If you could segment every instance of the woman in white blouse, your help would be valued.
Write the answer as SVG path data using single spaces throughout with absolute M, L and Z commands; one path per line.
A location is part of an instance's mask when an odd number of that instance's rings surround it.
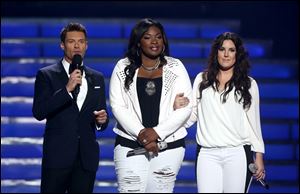
M 264 144 L 261 131 L 259 107 L 259 93 L 257 84 L 255 80 L 248 76 L 250 66 L 248 59 L 248 54 L 244 47 L 241 39 L 237 34 L 226 32 L 217 37 L 212 44 L 207 70 L 198 74 L 193 85 L 193 93 L 192 102 L 193 110 L 186 127 L 190 126 L 197 121 L 197 129 L 196 140 L 198 145 L 197 150 L 197 154 L 196 171 L 198 192 L 203 193 L 216 193 L 220 192 L 231 193 L 237 193 L 247 192 L 252 179 L 252 175 L 248 167 L 250 163 L 254 162 L 256 166 L 256 171 L 253 175 L 256 179 L 265 179 L 265 174 L 263 158 L 264 148 Z M 179 102 L 177 108 L 183 107 Z

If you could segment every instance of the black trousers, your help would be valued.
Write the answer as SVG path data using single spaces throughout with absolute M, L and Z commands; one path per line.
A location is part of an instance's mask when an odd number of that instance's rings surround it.
M 60 169 L 52 168 L 42 168 L 41 189 L 41 193 L 92 193 L 93 191 L 96 174 L 96 171 L 88 171 L 83 168 L 78 150 L 77 158 L 72 167 L 68 168 L 58 168 Z

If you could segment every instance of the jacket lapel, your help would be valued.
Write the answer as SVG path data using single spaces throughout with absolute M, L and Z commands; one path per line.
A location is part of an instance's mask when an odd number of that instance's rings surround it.
M 178 76 L 169 69 L 173 67 L 171 67 L 167 64 L 168 65 L 163 66 L 163 75 L 162 73 L 163 82 L 161 96 L 161 104 L 166 103 L 164 102 L 167 98 L 166 97 L 171 90 L 175 81 L 177 77 Z
M 137 114 L 142 121 L 140 106 L 137 94 L 136 82 L 137 80 L 138 69 L 137 69 L 133 78 L 133 82 L 130 84 L 128 92 L 127 90 L 126 92 L 129 97 L 129 98 L 132 102 L 133 107 L 137 113 Z M 123 80 L 122 81 L 123 87 L 124 85 L 126 76 L 124 72 L 124 70 L 117 72 L 119 79 Z
M 56 70 L 58 74 L 59 78 L 59 80 L 62 80 L 62 84 L 65 85 L 67 85 L 69 79 L 67 74 L 65 70 L 61 61 L 59 61 L 61 62 L 57 64 L 57 66 Z
M 68 75 L 65 70 L 61 61 L 59 61 L 61 62 L 57 64 L 57 66 L 56 70 L 59 78 L 57 79 L 59 80 L 63 80 L 61 81 L 62 86 L 66 86 L 68 82 L 69 78 L 68 79 Z M 78 107 L 75 101 L 73 99 L 72 101 L 72 106 L 77 110 L 75 111 L 79 111 Z

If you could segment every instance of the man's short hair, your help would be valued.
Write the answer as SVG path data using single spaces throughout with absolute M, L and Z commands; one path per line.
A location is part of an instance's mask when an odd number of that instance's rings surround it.
M 62 29 L 60 35 L 61 42 L 64 42 L 66 37 L 67 32 L 76 31 L 83 32 L 85 36 L 86 40 L 87 38 L 87 31 L 85 27 L 81 24 L 79 23 L 75 23 L 71 22 Z

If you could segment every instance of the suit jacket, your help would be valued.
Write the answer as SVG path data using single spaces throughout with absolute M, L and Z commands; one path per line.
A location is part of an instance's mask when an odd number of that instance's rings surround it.
M 167 142 L 171 142 L 183 138 L 187 135 L 186 129 L 183 125 L 190 116 L 192 108 L 191 103 L 186 107 L 178 109 L 174 112 L 173 105 L 176 95 L 183 92 L 186 97 L 188 97 L 191 102 L 192 88 L 188 73 L 180 60 L 170 57 L 165 57 L 167 64 L 163 66 L 162 81 L 163 79 L 160 106 L 159 121 L 158 125 L 153 128 L 159 136 L 161 140 L 165 140 Z M 138 70 L 137 69 L 129 88 L 129 90 L 125 90 L 124 85 L 126 76 L 124 72 L 125 67 L 131 63 L 127 58 L 119 60 L 112 74 L 110 82 L 110 104 L 114 115 L 118 122 L 118 123 L 113 130 L 119 135 L 132 140 L 136 140 L 139 133 L 144 127 L 142 123 L 142 119 L 136 86 Z
M 96 140 L 95 127 L 95 117 L 92 111 L 106 109 L 105 87 L 103 75 L 101 73 L 86 67 L 84 69 L 86 76 L 88 88 L 87 94 L 80 112 L 76 103 L 71 97 L 67 91 L 66 86 L 69 78 L 63 67 L 61 61 L 60 63 L 48 66 L 43 68 L 38 71 L 35 82 L 34 100 L 32 109 L 34 117 L 38 120 L 46 119 L 43 147 L 43 153 L 42 166 L 48 168 L 63 168 L 72 166 L 79 150 L 83 167 L 88 170 L 95 171 L 97 170 L 99 161 L 99 146 Z M 101 130 L 103 130 L 107 127 L 108 121 L 102 125 Z

